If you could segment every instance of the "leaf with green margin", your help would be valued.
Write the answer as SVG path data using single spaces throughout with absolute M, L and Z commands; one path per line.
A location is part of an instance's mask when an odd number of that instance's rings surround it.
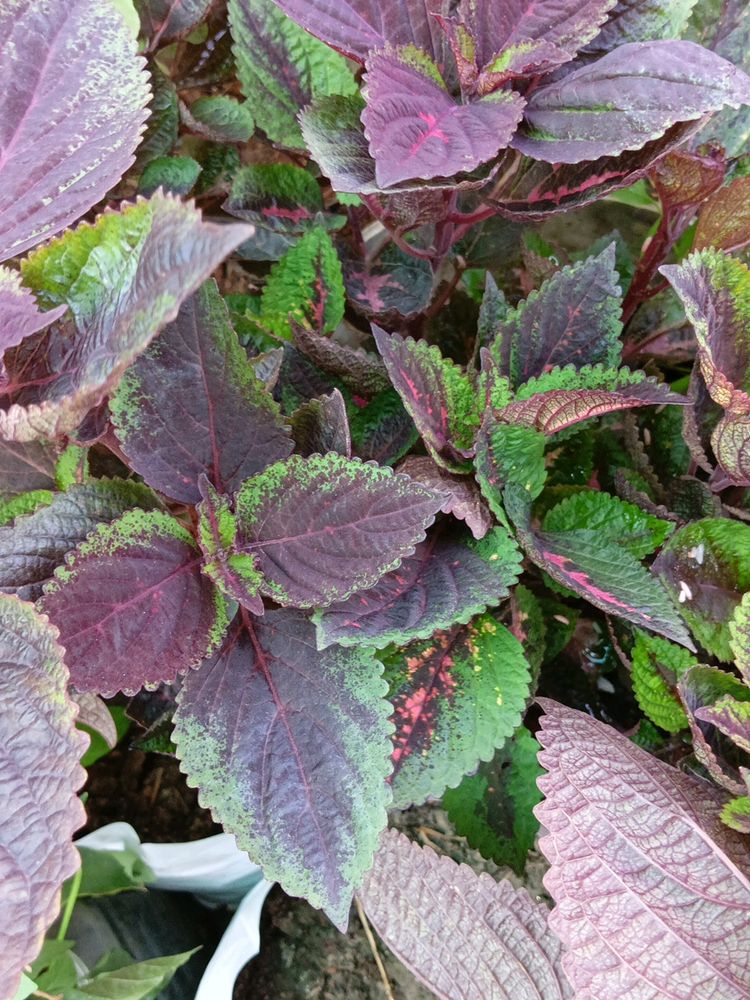
M 319 610 L 314 617 L 319 649 L 335 643 L 342 645 L 370 645 L 380 649 L 391 643 L 399 644 L 429 637 L 436 630 L 467 623 L 475 615 L 499 604 L 520 575 L 520 552 L 504 528 L 493 528 L 481 541 L 437 530 L 394 570 L 384 576 L 369 590 L 359 591 L 344 601 Z
M 239 248 L 238 255 L 244 259 L 257 260 L 279 260 L 306 233 L 317 226 L 331 231 L 341 228 L 346 222 L 346 216 L 325 212 L 322 193 L 318 183 L 312 174 L 300 167 L 285 163 L 253 164 L 241 167 L 234 175 L 230 192 L 222 207 L 228 214 L 255 225 L 255 234 Z
M 469 477 L 454 475 L 439 466 L 430 457 L 414 455 L 406 458 L 398 467 L 397 471 L 404 474 L 438 492 L 445 493 L 446 499 L 441 510 L 465 522 L 475 539 L 483 538 L 493 526 L 492 514 L 484 500 L 475 480 Z
M 61 884 L 78 869 L 79 858 L 71 842 L 74 831 L 86 821 L 83 807 L 76 793 L 86 777 L 79 763 L 88 738 L 74 729 L 75 708 L 67 693 L 68 675 L 55 630 L 29 605 L 4 594 L 0 598 L 0 727 L 0 772 L 8 805 L 0 819 L 0 909 L 3 915 L 3 946 L 0 952 L 0 988 L 4 997 L 14 997 L 23 970 L 40 951 L 45 932 L 58 914 Z
M 662 729 L 675 733 L 688 726 L 688 720 L 677 693 L 677 684 L 681 676 L 698 662 L 687 650 L 663 639 L 636 629 L 636 640 L 631 654 L 633 691 L 641 709 L 650 720 Z
M 750 686 L 750 593 L 746 593 L 740 603 L 735 609 L 733 618 L 729 625 L 729 640 L 735 666 L 746 683 Z
M 297 119 L 298 113 L 314 99 L 331 95 L 352 95 L 358 90 L 352 72 L 343 57 L 312 37 L 284 14 L 272 0 L 230 0 L 228 7 L 237 71 L 244 94 L 250 104 L 256 123 L 273 141 L 294 149 L 305 149 Z M 284 67 L 284 74 L 279 73 L 279 67 Z
M 149 116 L 144 134 L 136 152 L 136 168 L 142 169 L 154 158 L 170 155 L 177 142 L 179 130 L 179 116 L 177 91 L 172 80 L 163 73 L 156 62 L 150 62 L 148 67 L 151 78 L 152 97 L 149 106 Z
M 177 317 L 123 375 L 116 392 L 109 401 L 114 431 L 131 468 L 155 488 L 174 499 L 191 505 L 201 500 L 198 479 L 204 473 L 220 492 L 234 493 L 244 480 L 293 452 L 293 442 L 275 401 L 257 376 L 237 338 L 215 282 L 212 278 L 182 305 Z
M 239 101 L 230 95 L 201 96 L 188 107 L 182 104 L 180 111 L 183 123 L 188 131 L 210 141 L 244 143 L 252 136 L 255 125 L 248 103 Z
M 224 600 L 201 570 L 201 553 L 189 532 L 171 516 L 157 511 L 130 510 L 110 524 L 99 526 L 66 560 L 46 587 L 39 606 L 59 629 L 72 682 L 77 689 L 111 695 L 118 691 L 133 693 L 144 685 L 173 680 L 208 656 L 221 642 L 228 619 Z
M 247 226 L 204 223 L 195 207 L 159 193 L 149 200 L 140 199 L 116 212 L 105 212 L 93 225 L 83 224 L 34 252 L 22 264 L 24 282 L 48 305 L 68 304 L 73 320 L 31 337 L 4 356 L 8 383 L 4 386 L 5 407 L 0 414 L 0 434 L 17 441 L 72 432 L 90 408 L 114 389 L 121 375 L 166 323 L 174 319 L 181 304 L 235 246 L 248 236 Z
M 431 639 L 417 641 L 385 655 L 384 659 L 395 721 L 392 787 L 396 808 L 421 804 L 431 797 L 440 797 L 447 787 L 454 787 L 481 761 L 488 761 L 520 724 L 530 690 L 530 671 L 520 643 L 509 631 L 486 613 L 463 625 L 435 633 Z
M 390 744 L 386 688 L 371 649 L 347 650 L 337 647 L 316 651 L 313 625 L 302 612 L 281 609 L 268 612 L 262 620 L 255 620 L 246 612 L 239 613 L 218 653 L 186 677 L 178 699 L 174 735 L 181 764 L 190 784 L 199 787 L 202 802 L 262 868 L 267 879 L 278 880 L 285 892 L 305 897 L 313 906 L 323 908 L 338 928 L 345 930 L 354 890 L 369 867 L 386 819 Z
M 443 501 L 441 496 L 391 470 L 370 465 L 329 452 L 328 456 L 293 457 L 275 464 L 243 484 L 236 497 L 236 512 L 239 530 L 237 550 L 254 555 L 264 580 L 261 591 L 283 606 L 323 607 L 373 585 L 386 573 L 396 568 L 424 537 Z
M 396 389 L 388 388 L 379 393 L 363 407 L 353 406 L 349 412 L 349 418 L 353 453 L 364 461 L 373 461 L 385 465 L 394 465 L 419 441 L 419 434 Z
M 621 292 L 615 264 L 615 246 L 612 242 L 601 254 L 562 268 L 494 326 L 495 336 L 487 351 L 505 376 L 517 387 L 553 368 L 573 365 L 576 369 L 597 364 L 608 366 L 618 365 L 621 353 Z
M 547 653 L 548 648 L 547 639 L 548 634 L 553 632 L 554 626 L 545 619 L 548 611 L 534 593 L 522 584 L 518 584 L 513 590 L 511 607 L 512 613 L 511 631 L 521 643 L 531 668 L 533 690 L 535 689 L 543 663 L 548 658 Z M 557 627 L 562 623 L 556 622 Z
M 185 964 L 198 949 L 194 949 L 179 954 L 147 959 L 143 961 L 122 966 L 118 969 L 105 971 L 86 979 L 78 986 L 65 992 L 65 1000 L 156 1000 L 171 980 L 178 969 Z
M 745 834 L 750 834 L 750 796 L 742 796 L 728 802 L 723 808 L 720 814 L 722 821 L 731 828 Z M 747 785 L 750 774 L 746 769 L 742 769 L 745 773 L 745 780 Z
M 750 758 L 745 750 L 735 742 L 734 735 L 724 736 L 723 728 L 715 725 L 712 716 L 715 707 L 728 700 L 746 706 L 750 703 L 750 688 L 733 675 L 714 667 L 698 665 L 685 672 L 679 681 L 678 689 L 690 726 L 695 754 L 698 759 L 719 784 L 735 795 L 743 794 L 746 790 L 739 770 L 741 766 L 750 767 Z M 742 720 L 743 729 L 747 730 L 747 717 Z M 749 708 L 745 707 L 739 710 L 746 716 Z
M 520 727 L 488 763 L 481 763 L 475 775 L 466 776 L 457 788 L 447 790 L 443 797 L 443 805 L 458 834 L 466 838 L 469 845 L 484 857 L 502 866 L 509 865 L 520 877 L 524 871 L 528 854 L 533 847 L 539 824 L 532 810 L 543 799 L 535 781 L 544 772 L 536 760 L 540 745 L 524 727 Z
M 153 158 L 145 167 L 138 182 L 138 194 L 144 197 L 149 197 L 160 189 L 165 193 L 183 197 L 187 196 L 193 189 L 202 170 L 200 164 L 191 157 L 182 155 Z
M 477 480 L 484 496 L 493 512 L 501 522 L 506 522 L 501 493 L 507 485 L 521 486 L 533 500 L 540 494 L 546 481 L 545 456 L 546 437 L 541 433 L 531 428 L 500 423 L 491 414 L 487 412 L 477 437 L 475 463 Z
M 750 526 L 724 518 L 706 518 L 687 525 L 677 530 L 654 562 L 653 569 L 675 601 L 680 604 L 681 613 L 697 640 L 712 655 L 725 662 L 732 662 L 730 622 L 744 594 L 750 590 Z
M 742 701 L 728 695 L 719 699 L 711 705 L 696 710 L 695 716 L 699 721 L 708 723 L 714 726 L 744 752 L 750 754 L 750 701 Z
M 67 492 L 51 494 L 48 504 L 27 515 L 16 518 L 13 524 L 0 527 L 0 590 L 6 593 L 15 593 L 24 600 L 35 600 L 41 595 L 43 586 L 53 575 L 56 568 L 63 564 L 66 554 L 75 548 L 97 525 L 113 521 L 129 509 L 137 507 L 146 510 L 156 509 L 161 505 L 155 495 L 145 486 L 134 481 L 101 479 L 70 487 Z
M 377 326 L 373 326 L 373 335 L 393 385 L 411 416 L 430 454 L 438 464 L 452 472 L 466 472 L 471 466 L 468 456 L 472 453 L 475 435 L 480 423 L 480 414 L 475 392 L 469 376 L 450 360 L 442 357 L 438 347 L 424 342 L 388 334 Z
M 638 559 L 644 558 L 662 545 L 675 528 L 674 524 L 656 517 L 636 506 L 604 492 L 585 490 L 564 499 L 546 513 L 543 524 L 544 531 L 555 532 L 578 530 L 597 531 L 603 540 L 620 544 Z
M 237 522 L 227 498 L 216 491 L 204 475 L 198 481 L 202 499 L 196 508 L 199 519 L 198 526 L 198 540 L 203 556 L 202 570 L 227 597 L 258 615 L 264 614 L 263 600 L 259 592 L 263 579 L 254 556 L 236 552 Z
M 554 581 L 572 591 L 606 613 L 621 618 L 649 631 L 665 636 L 693 651 L 694 647 L 686 628 L 663 586 L 626 550 L 613 543 L 603 544 L 599 533 L 595 531 L 541 532 L 536 534 L 531 528 L 529 495 L 517 487 L 507 487 L 504 493 L 505 510 L 515 527 L 518 541 L 530 559 L 549 574 Z
M 0 169 L 0 261 L 14 257 L 76 221 L 104 196 L 131 166 L 146 117 L 149 92 L 144 60 L 137 55 L 135 37 L 109 0 L 71 0 L 63 5 L 53 0 L 4 0 L 0 12 L 0 64 L 3 68 L 3 85 L 0 89 L 0 120 L 3 124 L 3 154 Z
M 260 325 L 280 338 L 288 340 L 292 338 L 291 321 L 308 326 L 320 333 L 330 333 L 339 325 L 344 315 L 345 296 L 341 266 L 339 259 L 330 237 L 324 229 L 315 228 L 303 236 L 272 268 L 262 293 Z

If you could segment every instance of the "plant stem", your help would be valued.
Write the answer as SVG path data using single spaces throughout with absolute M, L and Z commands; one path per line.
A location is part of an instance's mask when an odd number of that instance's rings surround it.
M 78 897 L 82 878 L 82 862 L 78 868 L 72 879 L 69 892 L 66 901 L 59 928 L 56 937 L 57 942 L 65 940 L 74 908 Z
M 388 1000 L 395 1000 L 389 978 L 378 949 L 377 944 L 367 917 L 361 904 L 356 894 L 354 898 L 359 919 L 362 925 L 370 947 L 387 996 Z

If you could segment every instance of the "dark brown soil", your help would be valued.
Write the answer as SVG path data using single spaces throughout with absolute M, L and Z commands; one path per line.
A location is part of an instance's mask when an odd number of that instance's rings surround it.
M 175 758 L 163 754 L 149 753 L 120 746 L 92 765 L 85 788 L 88 821 L 83 833 L 90 832 L 112 822 L 123 821 L 131 824 L 144 842 L 182 842 L 196 840 L 221 832 L 221 827 L 214 823 L 209 812 L 199 806 L 196 791 L 188 787 Z

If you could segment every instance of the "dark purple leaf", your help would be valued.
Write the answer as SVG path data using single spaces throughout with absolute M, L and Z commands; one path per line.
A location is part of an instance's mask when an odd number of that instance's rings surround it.
M 330 395 L 311 400 L 303 404 L 291 416 L 291 428 L 297 453 L 306 457 L 315 454 L 337 453 L 347 458 L 351 458 L 351 441 L 345 402 L 339 390 L 334 390 Z
M 750 869 L 746 841 L 723 826 L 717 813 L 722 800 L 711 788 L 657 760 L 620 733 L 589 716 L 544 699 L 541 703 L 545 713 L 539 738 L 544 748 L 539 760 L 549 773 L 539 783 L 547 799 L 535 811 L 546 832 L 539 845 L 552 866 L 544 882 L 557 904 L 549 923 L 567 948 L 563 966 L 580 1000 L 620 1000 L 624 997 L 720 997 L 724 1000 L 741 1000 L 750 991 L 750 972 L 745 956 L 750 943 Z
M 135 38 L 109 0 L 73 0 L 63 5 L 51 0 L 7 0 L 0 11 L 0 150 L 0 261 L 17 255 L 74 222 L 100 200 L 130 167 L 146 116 L 149 91 L 143 60 L 137 56 Z
M 435 65 L 423 54 L 410 49 L 389 49 L 368 56 L 363 92 L 367 101 L 362 117 L 370 152 L 375 161 L 378 186 L 385 188 L 415 178 L 435 178 L 470 172 L 494 157 L 500 149 L 508 145 L 520 121 L 524 102 L 520 95 L 502 89 L 469 104 L 458 104 L 449 93 Z
M 63 305 L 44 313 L 39 310 L 33 295 L 21 284 L 20 275 L 16 272 L 0 266 L 0 358 L 6 349 L 16 346 L 28 336 L 43 329 L 63 315 L 68 307 Z
M 390 950 L 441 1000 L 505 1000 L 565 1000 L 573 995 L 562 971 L 560 944 L 548 930 L 546 906 L 535 902 L 524 888 L 514 889 L 508 880 L 497 882 L 485 873 L 478 875 L 470 868 L 409 841 L 404 835 L 392 829 L 384 835 L 373 866 L 358 894 L 372 923 Z
M 1 596 L 0 601 L 0 662 L 0 777 L 6 802 L 0 821 L 0 909 L 3 915 L 3 946 L 0 950 L 0 996 L 13 1000 L 24 968 L 38 955 L 46 930 L 58 914 L 61 884 L 79 868 L 80 860 L 72 844 L 72 835 L 85 821 L 84 809 L 76 793 L 86 778 L 79 761 L 87 745 L 87 737 L 75 730 L 76 707 L 67 694 L 67 673 L 55 630 L 28 605 L 13 597 Z
M 515 387 L 558 366 L 573 365 L 577 368 L 594 364 L 615 365 L 619 362 L 621 350 L 621 293 L 615 263 L 615 246 L 613 242 L 600 254 L 559 270 L 495 327 L 495 339 L 488 349 L 503 375 L 508 376 Z
M 189 782 L 200 789 L 201 800 L 262 868 L 267 878 L 279 881 L 286 892 L 304 897 L 315 906 L 323 908 L 340 930 L 346 928 L 353 891 L 370 865 L 379 836 L 386 822 L 389 741 L 388 706 L 379 666 L 370 650 L 316 650 L 312 623 L 299 611 L 273 610 L 260 621 L 240 611 L 218 653 L 185 678 L 175 719 L 174 739 Z
M 386 675 L 394 710 L 393 787 L 395 807 L 404 808 L 442 794 L 446 787 L 454 787 L 481 761 L 488 761 L 520 723 L 531 688 L 530 669 L 519 641 L 489 614 L 482 614 L 466 624 L 436 632 L 430 639 L 415 642 L 385 655 Z
M 78 709 L 76 724 L 97 733 L 101 737 L 108 749 L 114 749 L 119 738 L 115 721 L 106 702 L 99 696 L 90 692 L 77 692 L 71 690 L 71 697 Z
M 348 297 L 352 305 L 368 319 L 376 321 L 385 327 L 392 327 L 424 310 L 429 303 L 433 289 L 433 277 L 429 262 L 409 255 L 390 242 L 376 258 L 363 260 L 360 256 L 342 255 L 343 274 Z M 414 225 L 413 214 L 408 225 Z M 408 195 L 398 196 L 405 199 Z
M 113 389 L 125 369 L 143 351 L 165 323 L 175 318 L 180 305 L 235 246 L 248 236 L 248 226 L 205 223 L 192 205 L 158 193 L 150 201 L 140 200 L 116 213 L 104 213 L 93 226 L 82 225 L 34 252 L 23 264 L 24 281 L 46 305 L 68 304 L 72 320 L 27 338 L 20 346 L 4 354 L 8 380 L 3 388 L 4 408 L 0 415 L 0 431 L 4 437 L 21 440 L 73 432 L 88 410 Z M 107 268 L 97 266 L 103 256 L 107 259 Z
M 746 793 L 746 787 L 739 768 L 750 765 L 750 723 L 748 717 L 750 706 L 750 688 L 733 675 L 714 667 L 698 665 L 688 670 L 679 680 L 678 691 L 690 725 L 695 755 L 719 785 L 736 795 Z
M 201 553 L 189 533 L 174 519 L 163 513 L 131 510 L 112 523 L 99 526 L 68 558 L 47 586 L 39 605 L 59 630 L 72 683 L 77 689 L 109 695 L 119 691 L 132 693 L 147 684 L 169 681 L 197 664 L 221 642 L 226 624 L 225 604 L 207 577 L 201 573 Z
M 457 518 L 464 521 L 476 539 L 484 537 L 493 525 L 492 515 L 485 502 L 475 481 L 469 477 L 453 475 L 433 462 L 429 457 L 409 456 L 399 466 L 397 471 L 407 475 L 437 492 L 445 493 L 446 498 L 441 510 L 445 513 L 450 513 Z
M 514 147 L 526 155 L 552 163 L 575 163 L 638 149 L 661 136 L 676 123 L 698 119 L 727 105 L 734 107 L 750 102 L 750 78 L 732 64 L 691 42 L 670 40 L 626 44 L 534 91 L 524 109 L 524 124 L 513 142 Z
M 337 341 L 331 337 L 325 337 L 296 323 L 291 323 L 295 346 L 319 368 L 341 379 L 344 384 L 354 392 L 366 396 L 372 396 L 390 387 L 390 382 L 385 366 L 378 355 L 350 347 Z
M 701 153 L 684 150 L 671 151 L 655 165 L 649 177 L 664 211 L 671 214 L 680 211 L 689 211 L 691 217 L 697 207 L 723 184 L 727 167 L 723 151 L 710 146 L 707 152 Z
M 695 6 L 697 0 L 619 0 L 611 11 L 601 30 L 587 48 L 587 53 L 601 54 L 612 50 L 625 43 L 679 38 L 687 24 L 692 10 Z
M 612 542 L 603 542 L 598 532 L 582 530 L 563 532 L 532 532 L 528 501 L 515 489 L 505 491 L 505 508 L 515 527 L 519 543 L 531 560 L 544 570 L 558 583 L 574 592 L 604 612 L 631 622 L 639 627 L 666 637 L 690 649 L 695 649 L 689 634 L 663 586 L 627 550 Z
M 316 613 L 318 643 L 321 648 L 337 643 L 343 645 L 370 645 L 381 648 L 391 643 L 402 643 L 430 636 L 435 630 L 466 623 L 475 615 L 499 604 L 509 594 L 508 587 L 517 582 L 520 569 L 520 557 L 517 548 L 503 528 L 496 528 L 481 541 L 460 538 L 437 530 L 394 570 L 382 577 L 374 587 L 357 593 Z
M 391 470 L 367 465 L 334 453 L 304 459 L 296 455 L 272 466 L 244 484 L 237 495 L 236 508 L 239 526 L 239 550 L 255 556 L 264 578 L 263 592 L 281 604 L 302 607 L 321 607 L 369 587 L 413 552 L 442 504 L 442 497 L 402 476 L 394 475 Z
M 211 5 L 211 0 L 135 0 L 135 6 L 139 14 L 143 32 L 149 40 L 149 49 L 152 50 L 167 44 L 187 35 L 202 21 L 207 14 Z
M 309 32 L 346 55 L 363 63 L 371 50 L 382 48 L 386 43 L 394 46 L 413 45 L 439 61 L 444 44 L 442 32 L 436 19 L 429 14 L 447 15 L 449 11 L 449 0 L 436 0 L 427 7 L 422 0 L 389 0 L 388 4 L 377 0 L 275 0 L 288 15 Z
M 17 517 L 12 525 L 0 526 L 0 591 L 17 594 L 23 600 L 35 600 L 41 595 L 42 585 L 52 577 L 55 569 L 63 563 L 65 555 L 76 547 L 98 524 L 110 522 L 132 507 L 155 509 L 159 502 L 148 488 L 135 482 L 102 479 L 81 485 L 73 485 L 64 493 L 54 493 L 49 504 L 24 517 Z
M 450 360 L 443 358 L 437 346 L 394 335 L 390 336 L 378 327 L 373 327 L 374 337 L 393 385 L 413 419 L 430 453 L 436 462 L 450 471 L 465 471 L 469 465 L 467 458 L 471 453 L 479 423 L 479 411 L 474 389 L 468 376 Z
M 57 458 L 57 449 L 51 442 L 39 441 L 23 443 L 0 440 L 0 500 L 4 501 L 23 493 L 45 489 L 55 489 L 55 469 Z
M 283 349 L 283 359 L 279 373 L 275 396 L 281 401 L 283 411 L 287 414 L 291 413 L 303 403 L 320 396 L 329 394 L 336 388 L 345 389 L 343 382 L 338 378 L 320 369 L 300 351 L 286 343 Z
M 244 480 L 290 454 L 294 445 L 276 403 L 257 377 L 230 324 L 227 309 L 212 279 L 183 304 L 177 317 L 126 372 L 109 404 L 115 433 L 132 469 L 158 490 L 182 503 L 195 504 L 200 498 L 197 479 L 204 473 L 220 492 L 234 493 Z

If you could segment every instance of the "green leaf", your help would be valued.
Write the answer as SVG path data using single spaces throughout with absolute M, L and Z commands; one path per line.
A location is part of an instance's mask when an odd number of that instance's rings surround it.
M 55 478 L 57 489 L 63 491 L 67 490 L 74 485 L 87 482 L 89 478 L 88 448 L 70 444 L 59 457 L 55 467 Z
M 733 618 L 729 625 L 730 645 L 734 658 L 735 665 L 746 683 L 750 685 L 750 592 L 743 596 L 742 600 L 735 610 Z
M 523 874 L 528 853 L 533 846 L 539 824 L 532 811 L 543 797 L 536 783 L 543 770 L 536 759 L 540 744 L 522 727 L 495 755 L 491 762 L 480 764 L 476 774 L 465 777 L 457 788 L 447 790 L 443 797 L 443 804 L 458 834 L 467 838 L 469 846 L 499 865 L 508 865 L 519 875 Z
M 55 495 L 52 491 L 44 490 L 36 490 L 13 497 L 9 500 L 0 503 L 0 527 L 10 524 L 17 518 L 34 513 L 38 508 L 50 505 Z
M 202 169 L 199 163 L 188 156 L 166 156 L 152 159 L 145 168 L 139 180 L 138 193 L 145 197 L 149 197 L 160 188 L 169 193 L 180 196 L 186 196 L 192 190 Z
M 250 138 L 254 130 L 254 121 L 248 104 L 240 102 L 228 95 L 201 97 L 183 111 L 185 123 L 189 130 L 211 141 L 243 143 Z
M 143 137 L 136 152 L 136 167 L 141 169 L 153 159 L 165 156 L 171 153 L 177 141 L 179 129 L 179 116 L 177 91 L 173 83 L 159 68 L 154 62 L 149 67 L 151 78 L 152 99 L 149 105 L 150 114 Z
M 39 985 L 24 974 L 22 974 L 20 983 L 17 991 L 12 1000 L 26 1000 L 36 992 Z
M 260 324 L 282 339 L 292 339 L 290 318 L 321 333 L 329 333 L 336 329 L 344 314 L 345 296 L 341 264 L 329 235 L 320 227 L 306 234 L 273 266 L 262 294 Z
M 188 961 L 199 949 L 192 950 L 175 955 L 151 959 L 124 966 L 116 970 L 102 972 L 65 993 L 65 1000 L 147 1000 L 155 1000 L 172 979 L 176 971 Z
M 501 493 L 507 485 L 518 485 L 534 500 L 541 492 L 546 481 L 545 458 L 544 454 L 546 442 L 544 434 L 531 428 L 499 423 L 490 413 L 486 415 L 477 438 L 475 463 L 477 480 L 484 496 L 492 510 L 501 522 L 506 522 Z
M 384 657 L 395 721 L 392 783 L 395 807 L 403 808 L 443 794 L 447 787 L 454 787 L 481 761 L 488 761 L 519 725 L 530 690 L 530 671 L 519 640 L 487 613 L 474 618 L 469 624 L 438 632 L 430 639 L 415 642 Z
M 600 491 L 587 490 L 568 497 L 554 507 L 546 514 L 543 524 L 544 530 L 555 532 L 575 530 L 586 530 L 599 532 L 602 540 L 621 544 L 637 558 L 642 558 L 661 546 L 674 529 L 674 524 L 655 517 L 635 505 Z
M 307 33 L 283 13 L 272 0 L 229 0 L 230 24 L 239 79 L 257 124 L 272 141 L 297 150 L 305 148 L 297 119 L 299 112 L 315 98 L 331 95 L 351 95 L 357 92 L 357 86 L 347 61 L 339 54 Z
M 44 942 L 37 958 L 31 963 L 30 975 L 39 989 L 51 995 L 65 993 L 70 987 L 75 987 L 78 979 L 76 967 L 71 954 L 74 945 L 72 941 L 48 939 Z
M 688 726 L 688 720 L 676 691 L 677 682 L 684 672 L 697 664 L 697 660 L 686 649 L 659 637 L 637 630 L 635 643 L 632 653 L 632 681 L 634 693 L 641 709 L 652 722 L 668 732 L 677 732 Z
M 727 803 L 723 808 L 720 815 L 723 822 L 728 826 L 744 834 L 750 834 L 750 796 L 740 796 Z
M 129 849 L 115 850 L 95 850 L 81 846 L 77 848 L 81 856 L 82 872 L 78 893 L 79 897 L 97 897 L 110 895 L 136 888 L 141 888 L 154 880 L 154 874 L 135 852 Z

